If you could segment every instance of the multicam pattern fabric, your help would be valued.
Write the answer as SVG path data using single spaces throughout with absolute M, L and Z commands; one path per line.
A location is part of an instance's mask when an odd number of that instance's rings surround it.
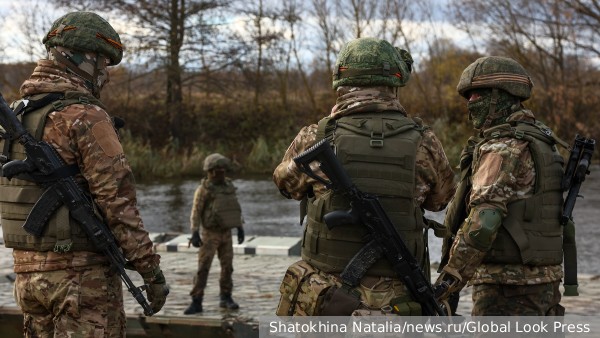
M 61 46 L 57 46 L 50 49 L 51 52 L 48 53 L 48 59 L 58 62 L 55 58 L 54 53 L 59 53 L 71 62 L 72 64 L 63 65 L 68 69 L 71 67 L 77 67 L 86 74 L 88 74 L 94 83 L 92 83 L 86 79 L 83 79 L 86 87 L 94 94 L 98 93 L 109 80 L 109 73 L 107 68 L 111 62 L 109 58 L 103 58 L 100 65 L 99 62 L 98 54 L 93 52 L 83 52 L 75 51 Z M 76 73 L 70 72 L 74 76 L 78 76 Z
M 531 154 L 527 146 L 527 142 L 513 138 L 499 138 L 484 143 L 480 146 L 478 158 L 474 159 L 473 166 L 473 185 L 470 197 L 469 208 L 477 210 L 488 209 L 499 210 L 504 218 L 507 213 L 507 204 L 522 199 L 532 197 L 535 181 L 535 169 Z M 462 286 L 468 282 L 473 285 L 483 284 L 532 285 L 552 282 L 560 280 L 563 274 L 561 265 L 531 267 L 518 264 L 481 264 L 486 253 L 472 247 L 465 239 L 468 222 L 465 221 L 458 233 L 451 249 L 451 256 L 445 271 L 456 271 L 462 279 Z M 534 116 L 530 111 L 522 110 L 509 116 L 508 121 L 519 121 L 534 122 Z M 496 237 L 494 233 L 492 240 Z
M 342 283 L 339 275 L 331 274 L 322 271 L 303 261 L 299 261 L 289 266 L 280 286 L 281 297 L 276 314 L 280 316 L 317 316 L 325 305 L 326 299 L 325 294 L 331 286 L 341 287 Z M 377 315 L 383 315 L 382 310 L 388 308 L 387 312 L 391 312 L 390 303 L 393 299 L 410 301 L 410 294 L 402 282 L 397 278 L 367 276 L 362 279 L 360 285 L 354 289 L 360 294 L 361 302 L 355 312 L 359 314 L 367 312 L 372 312 Z
M 440 142 L 431 130 L 426 129 L 423 134 L 423 139 L 417 151 L 416 166 L 417 175 L 416 179 L 417 201 L 424 208 L 433 211 L 442 210 L 447 204 L 455 190 L 454 174 Z M 316 140 L 317 125 L 313 124 L 302 128 L 299 133 L 289 146 L 281 162 L 274 171 L 273 179 L 278 188 L 297 200 L 301 200 L 311 187 L 316 196 L 322 195 L 326 190 L 324 186 L 301 172 L 292 159 L 314 144 Z M 393 95 L 391 91 L 385 87 L 339 87 L 340 96 L 330 115 L 335 118 L 361 112 L 373 112 L 387 110 L 396 110 L 406 114 L 404 109 Z M 318 174 L 321 170 L 314 170 Z
M 125 337 L 125 314 L 123 310 L 123 295 L 121 281 L 118 275 L 106 265 L 89 266 L 50 271 L 21 273 L 17 274 L 14 287 L 17 304 L 24 312 L 24 327 L 25 337 L 84 337 L 88 338 L 107 337 Z
M 78 164 L 82 173 L 75 178 L 79 183 L 94 196 L 95 202 L 123 251 L 126 258 L 132 262 L 137 271 L 142 272 L 151 271 L 159 264 L 160 256 L 154 253 L 152 243 L 144 227 L 138 211 L 133 175 L 109 116 L 103 109 L 94 105 L 75 104 L 49 114 L 42 138 L 55 148 L 67 165 Z M 21 87 L 21 96 L 52 92 L 79 91 L 89 93 L 83 80 L 65 72 L 50 60 L 40 60 L 31 77 Z M 15 261 L 14 272 L 35 271 L 49 271 L 70 266 L 83 266 L 87 264 L 95 264 L 103 259 L 99 254 L 88 252 L 74 252 L 69 255 L 54 257 L 49 253 L 43 254 L 20 250 L 15 250 L 13 254 Z
M 233 287 L 232 275 L 233 271 L 233 261 L 234 255 L 233 251 L 231 230 L 217 231 L 202 228 L 201 238 L 203 243 L 199 250 L 198 259 L 198 270 L 194 280 L 194 286 L 190 294 L 193 297 L 203 297 L 208 277 L 209 272 L 215 253 L 217 253 L 221 267 L 221 272 L 219 280 L 220 294 L 231 294 Z
M 559 304 L 560 298 L 559 286 L 560 281 L 546 283 L 533 285 L 509 285 L 487 284 L 474 285 L 472 294 L 473 304 L 472 316 L 502 316 L 509 314 L 516 316 L 563 316 L 565 311 L 564 307 Z

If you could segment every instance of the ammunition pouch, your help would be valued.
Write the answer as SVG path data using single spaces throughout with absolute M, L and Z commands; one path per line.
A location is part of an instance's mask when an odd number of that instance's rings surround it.
M 287 270 L 280 287 L 281 298 L 275 314 L 279 316 L 314 316 L 321 315 L 326 298 L 331 298 L 334 292 L 329 292 L 330 287 L 337 287 L 335 280 L 332 276 L 328 276 L 321 273 L 321 271 L 313 267 L 305 261 L 298 261 L 290 266 Z

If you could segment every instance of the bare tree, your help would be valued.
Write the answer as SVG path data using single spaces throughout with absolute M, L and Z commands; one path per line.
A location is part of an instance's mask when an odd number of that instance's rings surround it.
M 332 0 L 312 0 L 312 14 L 316 17 L 318 28 L 318 33 L 320 37 L 321 49 L 322 47 L 324 53 L 318 52 L 322 57 L 324 61 L 326 69 L 329 75 L 328 83 L 332 83 L 333 63 L 339 50 L 339 45 L 343 39 L 343 32 L 342 28 L 335 20 L 335 5 Z
M 282 32 L 274 24 L 279 17 L 273 8 L 267 6 L 263 0 L 256 0 L 252 1 L 240 1 L 238 11 L 246 16 L 246 33 L 249 39 L 250 56 L 255 59 L 253 70 L 253 74 L 246 73 L 250 83 L 254 89 L 254 105 L 257 110 L 260 106 L 260 98 L 263 93 L 265 85 L 264 73 L 266 67 L 270 66 L 271 61 L 266 57 L 277 44 L 282 37 Z M 242 35 L 240 38 L 245 39 Z
M 137 53 L 138 58 L 146 55 L 148 61 L 156 60 L 159 66 L 165 70 L 167 79 L 166 84 L 165 109 L 169 117 L 170 136 L 177 142 L 180 138 L 182 127 L 181 115 L 183 107 L 183 91 L 182 86 L 185 60 L 182 60 L 185 55 L 186 47 L 195 45 L 199 41 L 193 41 L 189 38 L 191 31 L 202 29 L 208 26 L 205 13 L 227 5 L 226 0 L 111 0 L 96 1 L 88 0 L 56 0 L 59 5 L 91 10 L 98 10 L 115 14 L 127 22 L 131 31 L 122 36 L 129 38 L 131 43 L 129 48 Z
M 583 109 L 584 105 L 572 98 L 582 95 L 589 62 L 582 58 L 581 50 L 594 50 L 598 27 L 583 27 L 593 18 L 593 2 L 583 2 L 588 6 L 580 7 L 577 1 L 564 2 L 559 0 L 545 1 L 519 0 L 498 0 L 492 3 L 472 0 L 454 0 L 452 4 L 458 24 L 462 27 L 477 26 L 477 30 L 470 30 L 474 40 L 479 41 L 487 47 L 488 53 L 510 56 L 522 64 L 532 76 L 537 88 L 534 92 L 535 98 L 532 102 L 544 113 L 546 121 L 564 131 L 575 124 L 576 116 L 581 117 L 587 114 Z M 585 19 L 579 12 L 585 7 L 592 10 Z
M 366 29 L 370 24 L 375 17 L 377 13 L 378 0 L 339 0 L 342 7 L 351 9 L 348 11 L 342 11 L 343 15 L 352 22 L 352 25 L 354 34 L 354 38 L 362 38 Z
M 35 1 L 27 6 L 19 6 L 15 4 L 11 4 L 12 17 L 20 21 L 17 26 L 22 36 L 18 37 L 12 36 L 12 44 L 20 49 L 24 53 L 29 56 L 29 61 L 34 62 L 46 56 L 46 52 L 44 47 L 41 43 L 43 37 L 50 27 L 55 18 L 50 18 L 48 14 L 52 8 L 46 1 Z

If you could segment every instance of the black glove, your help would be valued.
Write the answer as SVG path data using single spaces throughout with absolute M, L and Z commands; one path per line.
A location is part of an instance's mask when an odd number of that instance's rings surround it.
M 147 288 L 146 291 L 148 298 L 149 303 L 150 301 L 150 306 L 154 313 L 158 313 L 166 302 L 166 298 L 169 293 L 169 287 L 167 286 L 165 278 L 162 271 L 158 265 L 154 270 L 145 273 L 141 273 L 141 275 Z
M 192 237 L 190 240 L 191 244 L 195 247 L 198 248 L 203 244 L 198 230 L 194 231 L 193 230 Z
M 238 227 L 237 233 L 238 239 L 238 244 L 242 244 L 244 242 L 245 236 L 244 229 L 242 227 Z

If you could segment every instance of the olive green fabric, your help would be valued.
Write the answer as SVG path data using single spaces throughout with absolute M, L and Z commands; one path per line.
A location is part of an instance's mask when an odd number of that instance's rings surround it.
M 338 158 L 358 188 L 363 192 L 379 196 L 379 200 L 406 245 L 418 261 L 423 265 L 424 249 L 423 232 L 425 227 L 420 206 L 415 204 L 415 163 L 417 148 L 420 143 L 422 127 L 399 112 L 385 112 L 387 113 L 354 114 L 334 120 L 325 118 L 320 122 L 318 134 L 330 139 L 335 146 Z M 350 210 L 350 205 L 344 196 L 329 191 L 318 198 L 314 197 L 308 200 L 307 221 L 302 244 L 302 258 L 314 266 L 328 273 L 341 272 L 356 253 L 366 244 L 364 240 L 367 230 L 361 225 L 341 225 L 329 231 L 323 220 L 323 216 L 334 210 Z M 395 276 L 389 263 L 383 257 L 368 270 L 367 275 L 380 276 Z
M 407 51 L 393 47 L 388 41 L 372 38 L 360 38 L 351 41 L 344 45 L 337 58 L 333 75 L 333 90 L 341 86 L 379 86 L 402 87 L 409 81 L 413 59 Z
M 463 71 L 457 87 L 459 94 L 467 98 L 467 92 L 473 89 L 480 88 L 496 88 L 504 90 L 514 96 L 518 97 L 523 101 L 530 97 L 533 84 L 529 75 L 525 69 L 517 62 L 511 58 L 496 56 L 481 57 L 471 64 Z
M 208 229 L 212 229 L 225 230 L 242 226 L 241 217 L 241 207 L 237 199 L 235 187 L 228 178 L 221 184 L 213 184 L 208 179 L 204 179 L 200 182 L 209 192 L 209 198 L 206 202 L 207 204 L 202 215 L 203 219 L 202 226 Z
M 82 11 L 80 12 L 71 12 L 61 17 L 54 22 L 49 31 L 42 40 L 46 47 L 61 46 L 80 51 L 89 51 L 98 53 L 109 57 L 111 61 L 111 65 L 116 65 L 121 62 L 123 55 L 123 47 L 119 35 L 107 21 L 95 13 Z
M 480 209 L 482 210 L 473 209 L 472 213 L 477 211 L 479 214 L 479 227 L 475 229 L 470 228 L 472 217 L 468 217 L 469 229 L 467 233 L 470 239 L 470 242 L 474 244 L 474 246 L 482 251 L 487 251 L 490 247 L 492 243 L 492 237 L 496 232 L 502 223 L 502 217 L 500 211 L 493 209 Z
M 476 89 L 480 95 L 478 99 L 468 102 L 467 106 L 469 113 L 469 117 L 475 129 L 481 129 L 488 121 L 487 125 L 492 126 L 498 125 L 506 122 L 507 117 L 515 111 L 520 108 L 519 100 L 520 99 L 505 91 L 497 91 L 494 105 L 492 102 L 494 100 L 493 90 L 489 88 L 484 88 L 480 89 Z
M 204 171 L 208 171 L 217 167 L 218 167 L 222 168 L 226 170 L 230 170 L 231 168 L 231 161 L 226 157 L 218 153 L 214 153 L 209 155 L 205 158 L 204 163 L 203 169 Z
M 2 219 L 3 236 L 6 247 L 18 249 L 38 251 L 55 251 L 59 252 L 70 251 L 96 251 L 95 247 L 78 224 L 69 215 L 69 211 L 65 206 L 61 206 L 49 219 L 41 237 L 37 238 L 27 232 L 22 228 L 32 208 L 45 191 L 34 182 L 13 178 L 9 181 L 6 177 L 0 177 L 0 212 Z M 75 92 L 68 92 L 62 100 L 55 101 L 41 108 L 26 113 L 22 122 L 25 127 L 36 139 L 41 140 L 47 115 L 53 111 L 59 110 L 69 105 L 97 100 L 88 94 Z M 24 159 L 26 156 L 24 148 L 21 144 L 15 142 L 11 145 L 10 160 Z M 41 99 L 45 94 L 41 94 L 28 98 L 32 100 Z M 0 149 L 3 148 L 5 140 L 0 140 Z
M 489 129 L 483 133 L 486 140 L 503 137 L 512 137 L 525 140 L 529 142 L 528 148 L 532 155 L 534 161 L 536 176 L 534 195 L 529 198 L 516 201 L 507 205 L 508 213 L 499 229 L 497 237 L 484 259 L 484 263 L 524 264 L 536 266 L 561 264 L 563 256 L 562 237 L 563 229 L 559 222 L 563 203 L 563 196 L 561 187 L 564 159 L 557 150 L 554 139 L 546 133 L 548 128 L 539 122 L 534 125 L 523 123 L 518 123 L 514 126 L 507 124 L 500 125 Z M 478 152 L 476 149 L 474 163 L 478 157 Z

